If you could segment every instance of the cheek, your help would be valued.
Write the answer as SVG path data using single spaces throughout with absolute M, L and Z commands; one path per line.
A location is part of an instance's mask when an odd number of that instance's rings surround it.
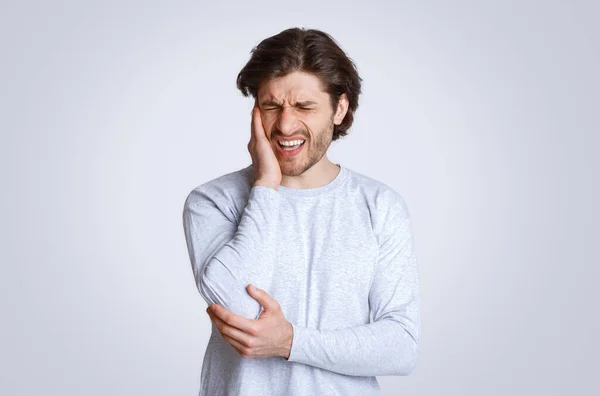
M 263 121 L 263 127 L 265 131 L 266 134 L 269 138 L 270 139 L 272 132 L 275 128 L 275 120 L 270 118 L 264 118 Z
M 314 133 L 318 132 L 324 123 L 325 120 L 315 114 L 305 115 L 299 118 L 300 123 L 303 125 L 307 133 L 308 133 L 313 137 Z

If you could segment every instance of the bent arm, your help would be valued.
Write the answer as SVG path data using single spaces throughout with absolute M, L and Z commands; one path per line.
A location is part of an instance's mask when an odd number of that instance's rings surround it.
M 380 251 L 369 295 L 369 305 L 373 315 L 373 323 L 334 330 L 321 330 L 303 327 L 293 324 L 293 337 L 289 360 L 348 375 L 361 376 L 408 375 L 413 371 L 416 365 L 419 353 L 420 319 L 419 275 L 416 256 L 413 251 L 413 241 L 410 220 L 405 207 L 402 203 L 389 213 L 385 228 L 380 237 Z
M 273 270 L 276 231 L 279 214 L 280 196 L 275 189 L 264 186 L 253 186 L 250 191 L 248 200 L 238 226 L 233 215 L 234 210 L 230 202 L 221 202 L 212 196 L 219 196 L 209 193 L 207 188 L 197 188 L 190 193 L 185 202 L 183 213 L 183 226 L 189 255 L 197 287 L 204 300 L 210 305 L 216 303 L 233 312 L 249 319 L 257 319 L 261 311 L 261 305 L 247 293 L 246 286 L 251 283 L 261 288 L 270 282 Z

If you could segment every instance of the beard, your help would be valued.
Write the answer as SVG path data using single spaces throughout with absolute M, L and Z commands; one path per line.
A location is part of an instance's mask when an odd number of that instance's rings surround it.
M 318 133 L 314 135 L 314 140 L 305 140 L 304 146 L 300 154 L 294 157 L 278 158 L 282 175 L 291 176 L 298 176 L 302 174 L 319 162 L 325 154 L 332 141 L 334 125 L 332 116 L 329 124 L 322 130 Z M 303 134 L 301 134 L 308 137 L 308 133 Z

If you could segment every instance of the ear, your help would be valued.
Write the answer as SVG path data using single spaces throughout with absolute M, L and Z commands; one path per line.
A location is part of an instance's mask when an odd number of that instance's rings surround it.
M 347 112 L 349 106 L 349 102 L 346 93 L 342 93 L 339 98 L 336 110 L 334 117 L 334 124 L 336 125 L 340 125 L 344 118 Z

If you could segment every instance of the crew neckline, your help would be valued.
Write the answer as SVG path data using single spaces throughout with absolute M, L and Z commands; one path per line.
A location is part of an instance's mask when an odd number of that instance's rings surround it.
M 303 189 L 291 188 L 280 185 L 277 191 L 282 195 L 288 197 L 320 197 L 338 188 L 344 181 L 347 177 L 348 173 L 348 169 L 344 166 L 338 163 L 335 163 L 340 169 L 336 177 L 327 184 L 314 188 Z M 246 168 L 252 177 L 254 171 L 252 163 Z

